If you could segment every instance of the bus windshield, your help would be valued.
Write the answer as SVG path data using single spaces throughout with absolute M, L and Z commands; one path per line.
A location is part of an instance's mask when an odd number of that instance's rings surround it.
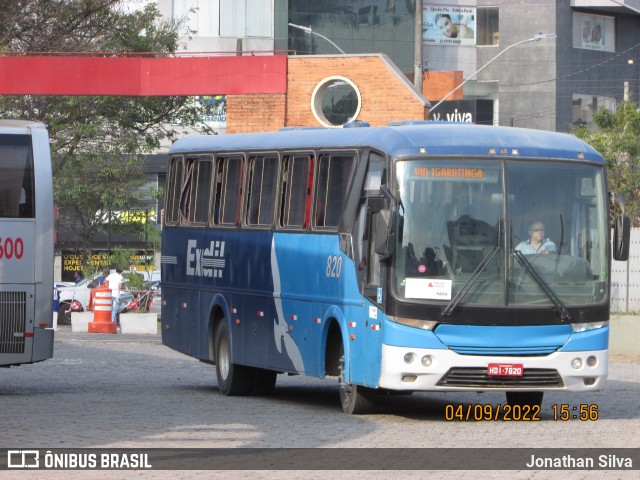
M 584 164 L 518 160 L 457 160 L 404 160 L 396 162 L 397 229 L 393 271 L 393 291 L 400 300 L 410 302 L 442 302 L 443 308 L 450 304 L 493 306 L 568 306 L 598 304 L 606 300 L 608 261 L 606 253 L 607 212 L 603 171 L 600 167 Z

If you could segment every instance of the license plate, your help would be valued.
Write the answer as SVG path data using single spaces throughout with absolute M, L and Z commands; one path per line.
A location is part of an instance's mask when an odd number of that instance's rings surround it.
M 490 376 L 522 376 L 524 371 L 523 364 L 513 364 L 493 363 L 489 363 L 487 369 L 487 374 Z

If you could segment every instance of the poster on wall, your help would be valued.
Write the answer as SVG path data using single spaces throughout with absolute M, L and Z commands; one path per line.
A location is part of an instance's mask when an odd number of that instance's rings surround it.
M 428 45 L 471 46 L 476 46 L 476 7 L 454 6 L 432 6 L 424 5 L 423 10 L 423 42 Z
M 574 40 L 573 44 L 574 48 L 615 52 L 615 19 L 611 17 L 581 13 L 574 13 L 573 23 L 574 29 Z

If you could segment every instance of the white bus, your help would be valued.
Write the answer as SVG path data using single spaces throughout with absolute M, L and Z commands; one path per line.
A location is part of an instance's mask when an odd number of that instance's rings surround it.
M 0 119 L 0 366 L 6 367 L 42 361 L 52 357 L 54 336 L 53 328 L 53 197 L 50 149 L 47 130 L 43 124 L 37 122 Z

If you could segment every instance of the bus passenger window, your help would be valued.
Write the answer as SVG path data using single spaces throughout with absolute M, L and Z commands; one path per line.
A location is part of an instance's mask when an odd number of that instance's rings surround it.
M 305 228 L 307 224 L 307 198 L 310 193 L 309 182 L 309 177 L 311 161 L 309 155 L 296 155 L 283 157 L 283 171 L 281 183 L 281 199 L 279 219 L 279 227 L 290 227 Z
M 183 163 L 180 157 L 175 157 L 171 159 L 169 170 L 164 222 L 169 225 L 175 225 L 179 220 L 179 209 L 181 194 L 182 175 L 183 169 Z
M 243 172 L 243 157 L 229 157 L 224 160 L 225 164 L 223 173 L 222 194 L 221 203 L 222 215 L 220 221 L 221 224 L 230 225 L 237 225 L 240 218 L 240 210 L 242 194 Z
M 274 187 L 277 183 L 278 163 L 278 157 L 265 157 L 259 156 L 250 158 L 249 163 L 249 180 L 247 188 L 247 197 L 246 224 L 254 226 L 271 226 L 273 222 L 273 215 L 275 210 L 276 190 Z
M 211 181 L 212 163 L 210 160 L 188 159 L 187 162 L 186 172 L 182 186 L 180 202 L 180 211 L 183 223 L 205 225 L 209 215 L 209 209 L 211 194 Z
M 315 225 L 318 227 L 328 227 L 337 228 L 341 218 L 344 205 L 355 167 L 355 155 L 341 154 L 342 155 L 331 154 L 333 155 L 326 154 L 319 156 L 317 188 L 315 211 Z

